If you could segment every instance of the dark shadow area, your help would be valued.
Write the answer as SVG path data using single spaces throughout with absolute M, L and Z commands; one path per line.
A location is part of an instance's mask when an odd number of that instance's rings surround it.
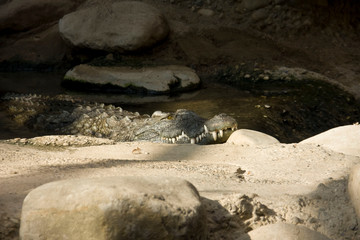
M 266 133 L 277 138 L 284 143 L 298 142 L 305 139 L 338 126 L 349 125 L 359 121 L 360 117 L 360 102 L 351 95 L 338 87 L 325 82 L 309 78 L 299 79 L 293 76 L 275 77 L 270 75 L 262 70 L 256 68 L 252 65 L 244 65 L 234 68 L 227 67 L 219 71 L 213 78 L 215 81 L 227 84 L 244 91 L 248 91 L 253 97 L 258 99 L 257 105 L 254 101 L 254 107 L 259 109 L 252 111 L 259 114 L 253 117 L 254 125 L 252 129 Z
M 95 162 L 80 164 L 68 164 L 44 166 L 40 168 L 39 169 L 40 172 L 55 171 L 53 170 L 60 171 L 74 171 L 88 169 L 108 168 L 117 167 L 123 167 L 129 165 L 143 165 L 147 164 L 163 162 L 179 161 L 181 161 L 177 159 L 171 160 L 126 160 L 118 159 L 120 160 L 112 159 L 103 159 L 103 160 Z

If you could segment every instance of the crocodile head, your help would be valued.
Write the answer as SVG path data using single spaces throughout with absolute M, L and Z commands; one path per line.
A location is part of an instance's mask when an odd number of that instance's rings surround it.
M 215 116 L 208 120 L 201 117 L 191 111 L 185 109 L 181 109 L 173 113 L 166 113 L 159 111 L 154 112 L 146 125 L 137 130 L 134 140 L 142 140 L 158 142 L 173 143 L 209 144 L 216 143 L 222 143 L 226 141 L 233 131 L 237 129 L 237 123 L 235 119 L 223 113 Z
M 178 110 L 174 113 L 166 113 L 158 111 L 154 112 L 152 116 L 127 111 L 115 106 L 96 103 L 86 102 L 67 95 L 49 96 L 27 95 L 18 95 L 7 95 L 1 98 L 4 103 L 9 114 L 18 124 L 27 126 L 31 129 L 40 134 L 64 134 L 83 135 L 108 138 L 118 142 L 137 141 L 149 141 L 153 142 L 207 144 L 225 142 L 233 131 L 237 128 L 237 123 L 233 118 L 225 114 L 218 115 L 208 120 L 201 117 L 191 111 L 183 109 Z

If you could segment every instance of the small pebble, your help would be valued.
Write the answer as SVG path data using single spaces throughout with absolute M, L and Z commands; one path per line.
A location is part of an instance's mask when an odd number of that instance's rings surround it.
M 210 9 L 205 9 L 203 8 L 198 10 L 198 14 L 200 14 L 200 15 L 209 17 L 214 15 L 215 13 L 214 11 Z
M 245 73 L 244 78 L 250 78 L 252 76 L 250 74 L 246 74 Z

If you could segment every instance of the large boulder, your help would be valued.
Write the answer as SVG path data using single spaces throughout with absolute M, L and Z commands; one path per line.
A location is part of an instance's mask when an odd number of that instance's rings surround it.
M 107 177 L 109 178 L 67 180 L 49 183 L 32 190 L 25 198 L 22 210 L 20 232 L 20 238 L 24 240 L 31 239 L 92 239 L 96 240 L 127 239 L 204 239 L 206 227 L 205 212 L 201 204 L 199 195 L 193 184 L 181 179 L 167 177 L 163 178 L 155 177 Z
M 61 62 L 64 58 L 66 54 L 69 50 L 60 36 L 58 30 L 58 24 L 56 24 L 45 30 L 34 35 L 31 35 L 16 41 L 11 41 L 11 44 L 7 45 L 7 44 L 0 48 L 0 62 L 6 61 L 10 62 L 17 61 L 22 61 L 34 65 L 42 64 L 47 65 L 53 65 Z
M 36 28 L 42 25 L 46 24 L 50 22 L 56 21 L 62 17 L 66 14 L 74 10 L 77 6 L 81 4 L 85 0 L 59 0 L 55 1 L 51 0 L 29 0 L 25 1 L 21 0 L 13 0 L 6 3 L 0 6 L 0 32 L 4 30 L 14 32 L 27 30 L 32 28 Z
M 301 144 L 317 144 L 337 152 L 339 152 L 350 155 L 360 156 L 360 124 L 349 125 L 337 127 L 324 132 L 304 140 L 299 143 Z
M 358 219 L 360 220 L 360 165 L 357 165 L 353 167 L 350 174 L 348 184 L 348 190 L 353 207 L 355 208 Z
M 100 67 L 81 64 L 68 71 L 64 78 L 64 85 L 72 88 L 107 91 L 124 91 L 152 93 L 166 93 L 184 91 L 193 89 L 199 86 L 200 82 L 199 78 L 193 69 L 183 66 L 174 65 L 153 67 L 146 67 L 138 69 L 127 67 Z
M 322 234 L 305 227 L 296 225 L 281 223 L 277 223 L 275 224 L 271 224 L 264 226 L 258 228 L 249 232 L 249 233 L 244 235 L 239 238 L 239 240 L 293 240 L 297 239 L 302 240 L 330 240 L 329 238 Z
M 245 129 L 240 129 L 231 134 L 231 135 L 227 141 L 227 143 L 238 145 L 263 145 L 276 144 L 280 143 L 277 139 L 271 136 L 261 132 L 253 130 Z
M 169 31 L 167 22 L 162 14 L 157 9 L 150 5 L 142 2 L 133 1 L 129 2 L 125 1 L 124 2 L 106 3 L 106 6 L 100 5 L 90 7 L 70 13 L 62 18 L 59 23 L 59 30 L 63 37 L 74 46 L 99 50 L 116 51 L 129 50 L 127 51 L 135 50 L 153 45 L 166 37 Z

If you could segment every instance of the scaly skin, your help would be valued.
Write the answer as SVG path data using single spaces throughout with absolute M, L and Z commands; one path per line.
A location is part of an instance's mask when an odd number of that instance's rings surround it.
M 153 142 L 205 144 L 218 143 L 225 142 L 232 132 L 237 128 L 237 124 L 235 120 L 225 114 L 217 115 L 209 120 L 202 118 L 195 113 L 191 111 L 183 109 L 178 110 L 174 113 L 166 113 L 158 111 L 154 112 L 152 116 L 126 111 L 112 105 L 85 102 L 65 95 L 59 95 L 54 97 L 34 95 L 11 95 L 7 94 L 2 98 L 3 104 L 15 121 L 19 124 L 25 125 L 33 129 L 41 134 L 74 134 L 107 138 L 122 142 L 131 141 L 149 141 Z

